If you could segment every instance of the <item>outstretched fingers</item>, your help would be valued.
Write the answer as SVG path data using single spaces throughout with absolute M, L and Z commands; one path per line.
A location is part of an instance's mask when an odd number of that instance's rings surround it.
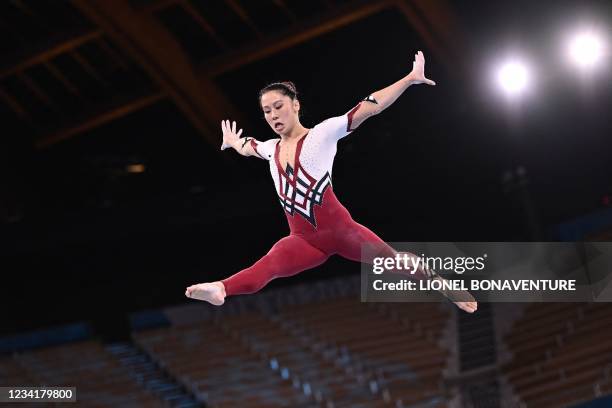
M 423 54 L 421 51 L 419 51 L 414 55 L 413 68 L 417 68 L 421 69 L 424 68 L 424 64 L 425 62 Z
M 230 146 L 226 143 L 227 126 L 226 128 L 226 125 L 225 120 L 222 120 L 221 123 L 222 137 L 222 141 L 221 150 L 224 150 Z
M 238 130 L 238 133 L 237 130 L 237 125 L 236 121 L 232 121 L 230 124 L 230 120 L 223 120 L 221 123 L 221 128 L 224 135 L 228 134 L 232 134 L 239 135 L 242 133 L 242 129 Z
M 237 133 L 236 131 L 237 125 L 236 121 L 230 122 L 230 120 L 221 120 L 221 127 L 223 138 L 221 150 L 227 149 L 226 148 L 230 147 L 230 142 L 236 139 L 240 138 L 240 137 L 244 129 L 240 129 Z
M 422 51 L 418 51 L 415 55 L 415 58 L 413 64 L 413 70 L 416 74 L 419 79 L 419 83 L 422 83 L 433 86 L 436 85 L 435 81 L 429 79 L 425 77 L 424 68 L 425 64 L 425 60 L 424 55 Z

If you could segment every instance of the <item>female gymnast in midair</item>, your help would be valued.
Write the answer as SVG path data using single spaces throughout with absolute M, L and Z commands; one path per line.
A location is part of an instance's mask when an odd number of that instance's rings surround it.
M 221 150 L 230 147 L 243 156 L 254 156 L 268 161 L 278 196 L 283 207 L 290 227 L 290 234 L 277 242 L 265 256 L 251 266 L 221 281 L 196 284 L 188 287 L 185 293 L 187 297 L 207 301 L 214 305 L 222 305 L 227 296 L 253 293 L 258 291 L 274 278 L 291 276 L 321 264 L 334 254 L 360 262 L 371 262 L 360 258 L 363 244 L 375 247 L 377 256 L 395 257 L 397 252 L 371 231 L 353 220 L 347 210 L 338 200 L 333 191 L 331 181 L 332 167 L 338 140 L 349 134 L 368 118 L 378 114 L 388 107 L 412 84 L 436 84 L 424 76 L 424 55 L 419 51 L 415 56 L 412 72 L 395 83 L 366 97 L 346 114 L 328 119 L 309 129 L 301 125 L 299 117 L 300 105 L 295 87 L 291 82 L 272 83 L 259 92 L 260 105 L 268 124 L 279 137 L 262 142 L 249 137 L 240 138 L 243 129 L 237 131 L 236 122 L 222 121 L 221 125 L 223 136 Z M 477 309 L 477 303 L 468 292 L 460 291 L 440 291 L 463 310 L 472 313 Z M 444 279 L 422 267 L 410 276 L 415 279 Z

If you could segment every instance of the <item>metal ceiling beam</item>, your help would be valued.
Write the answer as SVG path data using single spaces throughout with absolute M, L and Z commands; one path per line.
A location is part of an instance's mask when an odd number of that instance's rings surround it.
M 43 65 L 57 80 L 61 82 L 64 87 L 71 93 L 78 96 L 81 94 L 77 86 L 69 79 L 51 62 L 45 62 Z
M 58 55 L 62 54 L 78 47 L 90 41 L 98 38 L 102 36 L 102 30 L 94 30 L 87 32 L 81 33 L 74 35 L 74 34 L 56 42 L 50 46 L 44 49 L 28 53 L 28 55 L 16 63 L 0 68 L 0 79 L 25 70 L 35 65 L 43 63 Z
M 105 32 L 116 44 L 141 65 L 150 76 L 160 87 L 163 93 L 169 96 L 192 124 L 211 144 L 218 147 L 218 127 L 221 120 L 230 116 L 239 120 L 243 117 L 233 108 L 227 99 L 214 83 L 205 77 L 196 75 L 191 63 L 181 47 L 174 38 L 152 15 L 135 10 L 125 0 L 71 0 L 75 7 Z
M 428 24 L 443 49 L 444 56 L 452 61 L 450 61 L 455 68 L 450 72 L 457 72 L 457 67 L 463 62 L 470 59 L 465 57 L 468 52 L 466 34 L 462 29 L 457 17 L 448 1 L 446 0 L 412 0 L 411 2 L 419 14 L 423 16 L 423 20 Z
M 177 4 L 181 7 L 205 30 L 214 40 L 217 45 L 223 50 L 227 50 L 228 46 L 224 40 L 218 35 L 216 31 L 211 24 L 207 21 L 205 17 L 195 9 L 189 1 L 185 0 L 182 0 Z
M 134 98 L 128 101 L 122 101 L 110 107 L 102 108 L 66 127 L 48 134 L 34 143 L 37 148 L 43 148 L 51 146 L 51 145 L 70 138 L 76 135 L 100 126 L 151 105 L 158 101 L 162 100 L 165 96 L 162 92 L 154 92 L 150 94 Z
M 448 19 L 450 12 L 443 0 L 432 0 L 435 4 L 429 7 L 427 1 L 417 0 L 412 1 L 398 0 L 356 1 L 325 12 L 316 19 L 296 24 L 287 32 L 259 40 L 247 46 L 207 62 L 194 71 L 190 62 L 169 32 L 160 25 L 152 14 L 130 8 L 123 0 L 73 0 L 73 4 L 102 29 L 95 32 L 98 37 L 105 31 L 121 49 L 136 59 L 158 83 L 162 91 L 156 96 L 147 96 L 99 113 L 99 118 L 92 117 L 44 138 L 38 145 L 44 146 L 67 138 L 146 106 L 166 95 L 170 96 L 196 128 L 217 147 L 218 141 L 216 136 L 218 121 L 227 117 L 240 118 L 237 112 L 232 113 L 230 104 L 212 82 L 210 78 L 252 62 L 262 59 L 387 9 L 396 8 L 402 13 L 424 42 L 441 61 L 450 64 L 446 47 L 440 46 L 440 34 L 445 38 L 452 38 L 452 29 L 441 27 Z M 184 0 L 161 0 L 152 4 L 162 8 L 172 4 L 180 5 Z
M 437 37 L 435 31 L 431 29 L 427 21 L 423 19 L 421 11 L 416 9 L 412 1 L 398 0 L 396 3 L 398 9 L 404 16 L 409 23 L 424 41 L 424 43 L 432 53 L 435 58 L 452 70 L 452 63 L 448 57 L 447 53 Z
M 13 96 L 8 93 L 3 90 L 5 89 L 0 88 L 0 99 L 2 99 L 6 105 L 22 119 L 29 119 L 29 115 L 17 100 Z
M 225 0 L 225 2 L 232 10 L 236 14 L 237 14 L 244 24 L 248 26 L 255 34 L 258 39 L 262 38 L 264 36 L 259 29 L 242 6 L 237 0 Z
M 294 12 L 289 9 L 285 3 L 284 0 L 272 0 L 275 5 L 281 9 L 286 16 L 290 19 L 292 23 L 294 23 L 298 20 Z
M 461 26 L 451 6 L 447 0 L 411 0 L 415 7 L 420 11 L 431 26 L 444 42 L 450 44 L 455 42 L 466 34 L 461 31 Z
M 200 66 L 198 70 L 202 76 L 213 77 L 242 66 L 265 58 L 279 52 L 367 17 L 395 5 L 395 1 L 387 0 L 376 0 L 378 1 L 356 2 L 338 7 L 313 20 L 309 20 L 303 23 L 299 23 L 287 31 L 261 40 L 237 50 L 207 61 Z
M 39 101 L 51 108 L 57 111 L 56 105 L 49 95 L 29 76 L 24 73 L 21 73 L 17 75 L 19 79 L 25 86 L 35 97 Z

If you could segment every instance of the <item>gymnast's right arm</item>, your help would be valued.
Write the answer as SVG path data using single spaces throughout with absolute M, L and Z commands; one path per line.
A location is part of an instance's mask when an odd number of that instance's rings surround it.
M 223 139 L 221 149 L 222 151 L 230 147 L 234 149 L 238 153 L 244 156 L 254 156 L 263 158 L 256 149 L 256 146 L 261 143 L 250 137 L 239 138 L 243 130 L 241 129 L 236 133 L 236 122 L 234 121 L 230 124 L 230 120 L 225 120 L 221 122 L 221 126 L 223 134 Z

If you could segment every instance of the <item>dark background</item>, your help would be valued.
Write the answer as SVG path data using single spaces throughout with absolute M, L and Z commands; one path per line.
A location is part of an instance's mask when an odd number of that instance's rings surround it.
M 435 40 L 430 45 L 401 12 L 392 7 L 250 63 L 244 63 L 211 79 L 244 120 L 245 134 L 263 140 L 274 137 L 258 109 L 257 92 L 271 81 L 292 80 L 297 86 L 303 106 L 303 124 L 308 128 L 331 116 L 343 114 L 365 96 L 397 80 L 410 71 L 415 51 L 424 50 L 427 76 L 437 82 L 437 87 L 411 86 L 395 104 L 340 142 L 333 175 L 335 192 L 357 221 L 371 228 L 386 241 L 490 241 L 555 240 L 552 229 L 557 224 L 601 209 L 612 192 L 609 109 L 612 96 L 609 59 L 586 79 L 564 60 L 562 39 L 584 20 L 608 28 L 612 13 L 609 2 L 514 2 L 438 2 L 456 23 L 450 36 L 433 23 L 428 26 Z M 36 64 L 0 77 L 0 89 L 27 112 L 22 114 L 4 98 L 0 110 L 3 125 L 0 140 L 0 227 L 3 315 L 1 332 L 8 333 L 80 320 L 93 321 L 101 335 L 118 336 L 127 333 L 126 313 L 185 302 L 184 288 L 190 284 L 223 278 L 253 263 L 289 230 L 275 194 L 266 162 L 219 150 L 222 134 L 199 130 L 170 96 L 57 142 L 39 146 L 43 137 L 97 115 L 126 96 L 153 93 L 158 85 L 133 52 L 111 34 L 104 33 L 104 42 L 116 55 L 101 52 L 100 43 L 80 45 L 79 51 L 93 68 L 93 72 L 73 55 L 60 54 L 51 59 L 77 91 L 50 75 L 48 66 Z M 80 2 L 26 2 L 25 10 L 11 2 L 0 5 L 2 29 L 0 61 L 7 70 L 15 66 L 32 50 L 39 50 L 63 34 L 96 29 Z M 167 30 L 193 66 L 205 70 L 207 62 L 222 54 L 174 5 L 149 12 L 162 30 Z M 242 2 L 264 38 L 278 39 L 293 25 L 360 2 L 285 2 L 297 19 L 293 23 L 265 2 Z M 519 104 L 510 107 L 491 83 L 491 69 L 495 60 L 518 49 L 534 67 L 532 87 Z M 231 25 L 223 2 L 190 2 L 216 29 L 230 51 L 257 41 L 244 23 Z M 327 264 L 294 278 L 272 282 L 272 286 L 359 272 L 359 265 L 334 257 Z M 504 174 L 525 168 L 524 186 L 503 182 Z M 131 1 L 129 7 L 140 12 L 156 2 Z M 125 167 L 136 162 L 146 165 L 144 173 L 129 173 Z M 28 78 L 44 90 L 42 98 L 28 82 Z M 215 95 L 203 95 L 214 107 Z

